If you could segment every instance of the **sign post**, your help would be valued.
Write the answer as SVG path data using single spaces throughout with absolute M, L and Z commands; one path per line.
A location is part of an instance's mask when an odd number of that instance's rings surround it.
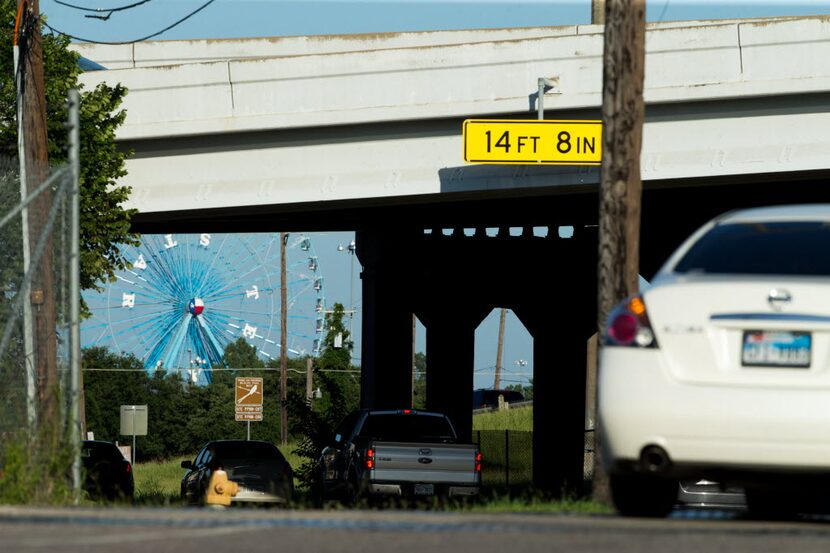
M 599 167 L 602 156 L 602 122 L 597 120 L 504 120 L 470 119 L 463 122 L 463 158 L 467 163 L 490 164 L 590 165 Z
M 263 421 L 263 378 L 257 377 L 237 377 L 235 380 L 235 421 L 247 421 L 247 439 L 250 440 L 250 421 Z
M 120 405 L 120 433 L 123 435 L 132 435 L 131 465 L 135 465 L 136 451 L 136 436 L 143 436 L 147 435 L 148 419 L 148 414 L 147 405 Z

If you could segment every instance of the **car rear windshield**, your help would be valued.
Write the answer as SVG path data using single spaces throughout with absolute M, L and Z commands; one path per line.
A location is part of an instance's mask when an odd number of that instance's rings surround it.
M 280 451 L 273 445 L 265 443 L 242 441 L 216 444 L 215 451 L 215 457 L 222 459 L 271 459 L 282 460 L 283 457 Z
M 375 440 L 411 442 L 429 442 L 433 441 L 450 442 L 455 440 L 455 434 L 448 420 L 442 416 L 407 414 L 370 414 L 363 424 L 359 433 L 359 437 Z
M 124 458 L 121 452 L 114 444 L 106 443 L 83 442 L 81 449 L 81 459 L 86 464 L 91 462 L 108 461 L 120 461 Z
M 737 223 L 717 225 L 696 242 L 675 266 L 675 273 L 752 274 L 830 276 L 830 224 L 818 222 L 780 222 L 776 223 Z

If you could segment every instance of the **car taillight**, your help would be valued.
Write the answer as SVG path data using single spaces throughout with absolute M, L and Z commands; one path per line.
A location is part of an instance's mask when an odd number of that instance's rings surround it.
M 477 452 L 475 458 L 475 472 L 481 472 L 482 468 L 482 454 L 479 452 Z
M 127 461 L 125 469 L 126 473 L 130 473 L 132 469 L 131 464 L 128 462 Z
M 367 469 L 374 469 L 375 465 L 375 459 L 374 461 L 375 453 L 371 448 L 367 450 L 366 455 L 365 465 Z
M 642 296 L 635 295 L 615 307 L 609 316 L 606 331 L 606 345 L 652 348 L 658 347 L 646 310 Z

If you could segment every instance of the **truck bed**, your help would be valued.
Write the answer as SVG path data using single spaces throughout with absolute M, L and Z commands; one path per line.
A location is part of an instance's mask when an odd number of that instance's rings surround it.
M 429 495 L 443 493 L 451 495 L 473 495 L 477 493 L 480 480 L 479 474 L 476 470 L 476 461 L 477 447 L 472 444 L 414 443 L 374 441 L 369 447 L 374 451 L 375 467 L 368 474 L 370 493 L 404 494 L 411 493 Z

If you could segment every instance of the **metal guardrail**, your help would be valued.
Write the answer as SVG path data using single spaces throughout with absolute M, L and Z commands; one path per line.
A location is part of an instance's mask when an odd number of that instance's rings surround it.
M 506 402 L 507 408 L 512 408 L 533 407 L 533 400 L 526 400 L 528 401 L 514 402 L 510 403 Z M 488 406 L 486 407 L 473 409 L 473 414 L 483 413 L 495 411 L 499 410 L 498 404 L 493 406 Z

